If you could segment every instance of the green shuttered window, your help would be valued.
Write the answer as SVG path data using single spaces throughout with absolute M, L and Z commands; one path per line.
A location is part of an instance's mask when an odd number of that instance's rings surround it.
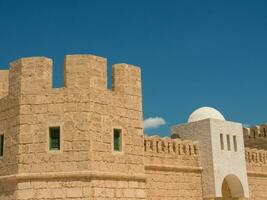
M 49 149 L 52 150 L 60 150 L 60 127 L 50 127 L 49 130 Z
M 3 156 L 4 146 L 4 135 L 0 135 L 0 156 Z
M 114 149 L 112 150 L 117 151 L 122 151 L 121 142 L 122 144 L 121 131 L 122 133 L 121 129 L 114 129 L 113 132 L 114 148 L 113 146 Z

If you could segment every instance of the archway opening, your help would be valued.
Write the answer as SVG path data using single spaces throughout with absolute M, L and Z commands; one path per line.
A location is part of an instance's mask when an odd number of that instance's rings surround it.
M 224 200 L 230 200 L 239 198 L 243 198 L 244 196 L 244 192 L 243 187 L 238 177 L 234 175 L 229 175 L 225 177 L 223 182 L 222 185 L 222 196 Z

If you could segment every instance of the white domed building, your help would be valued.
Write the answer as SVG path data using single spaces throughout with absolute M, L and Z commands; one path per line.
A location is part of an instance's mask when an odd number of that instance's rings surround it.
M 242 198 L 249 198 L 249 193 L 246 166 L 242 124 L 225 120 L 224 116 L 216 109 L 209 107 L 203 107 L 194 111 L 188 118 L 188 123 L 172 127 L 172 133 L 173 137 L 178 136 L 182 139 L 188 139 L 198 141 L 200 148 L 200 161 L 203 168 L 203 194 L 204 198 L 218 198 L 222 197 L 222 185 L 226 182 L 230 189 L 233 197 Z
M 213 108 L 209 107 L 202 107 L 196 110 L 190 115 L 188 119 L 188 123 L 210 118 L 211 119 L 225 120 L 224 116 L 217 110 Z

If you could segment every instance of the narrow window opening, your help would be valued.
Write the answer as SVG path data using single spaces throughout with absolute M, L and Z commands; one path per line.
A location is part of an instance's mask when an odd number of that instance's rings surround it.
M 256 138 L 256 132 L 257 131 L 253 130 L 253 137 Z
M 144 150 L 147 151 L 147 140 L 144 140 Z
M 263 128 L 263 134 L 264 132 L 263 136 L 266 137 L 266 130 L 267 129 Z
M 227 135 L 227 148 L 229 152 L 231 150 L 230 141 L 230 135 Z
M 119 151 L 121 152 L 122 150 L 121 145 L 122 147 L 121 142 L 122 144 L 121 129 L 114 129 L 113 134 L 113 141 L 114 139 L 113 150 L 115 151 Z
M 221 150 L 224 150 L 224 145 L 223 134 L 220 134 L 220 140 Z
M 50 127 L 49 130 L 49 149 L 52 150 L 60 150 L 60 127 Z
M 4 135 L 0 135 L 0 156 L 3 156 L 4 150 Z
M 159 141 L 156 141 L 156 152 L 159 153 Z
M 237 152 L 237 141 L 236 136 L 233 136 L 234 147 L 234 151 Z

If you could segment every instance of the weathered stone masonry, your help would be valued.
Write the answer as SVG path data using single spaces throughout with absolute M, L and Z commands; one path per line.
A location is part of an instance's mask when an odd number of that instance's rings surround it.
M 11 63 L 9 70 L 0 70 L 0 135 L 4 134 L 4 150 L 3 155 L 0 159 L 0 200 L 74 199 L 78 200 L 91 199 L 99 200 L 108 199 L 161 199 L 172 200 L 176 199 L 193 200 L 203 200 L 202 178 L 203 168 L 200 164 L 199 157 L 201 151 L 197 142 L 188 140 L 144 136 L 143 131 L 141 72 L 140 68 L 126 64 L 115 64 L 112 68 L 112 89 L 107 89 L 107 59 L 92 55 L 69 55 L 65 57 L 64 70 L 64 86 L 60 88 L 52 88 L 52 60 L 44 57 L 23 58 Z M 264 189 L 267 185 L 267 174 L 266 151 L 246 148 L 246 155 L 249 186 L 251 199 L 259 200 L 267 199 L 267 193 Z M 54 151 L 49 150 L 49 127 L 60 127 L 60 150 Z M 114 151 L 113 146 L 113 129 L 121 129 L 121 152 Z
M 144 183 L 143 146 L 142 113 L 141 80 L 139 68 L 125 64 L 118 64 L 113 66 L 113 90 L 107 90 L 106 59 L 90 55 L 71 55 L 65 57 L 64 76 L 64 88 L 52 89 L 52 60 L 44 57 L 23 58 L 11 63 L 10 73 L 0 73 L 9 76 L 9 82 L 2 84 L 4 89 L 1 101 L 1 130 L 4 134 L 5 138 L 4 155 L 0 162 L 1 183 L 4 190 L 11 190 L 8 194 L 1 192 L 2 198 L 19 199 L 32 199 L 59 198 L 48 192 L 48 188 L 39 185 L 49 185 L 56 182 L 58 186 L 54 190 L 62 189 L 62 199 L 112 197 L 145 198 Z M 61 150 L 56 152 L 49 151 L 48 144 L 48 126 L 59 126 L 61 130 Z M 112 151 L 112 128 L 121 128 L 123 136 L 123 153 L 119 154 Z M 101 192 L 103 180 L 108 181 L 120 180 L 119 184 L 111 182 L 105 191 Z M 8 179 L 14 183 L 12 188 L 5 188 Z M 130 183 L 137 183 L 138 187 L 131 187 Z M 9 90 L 5 86 L 9 84 Z

